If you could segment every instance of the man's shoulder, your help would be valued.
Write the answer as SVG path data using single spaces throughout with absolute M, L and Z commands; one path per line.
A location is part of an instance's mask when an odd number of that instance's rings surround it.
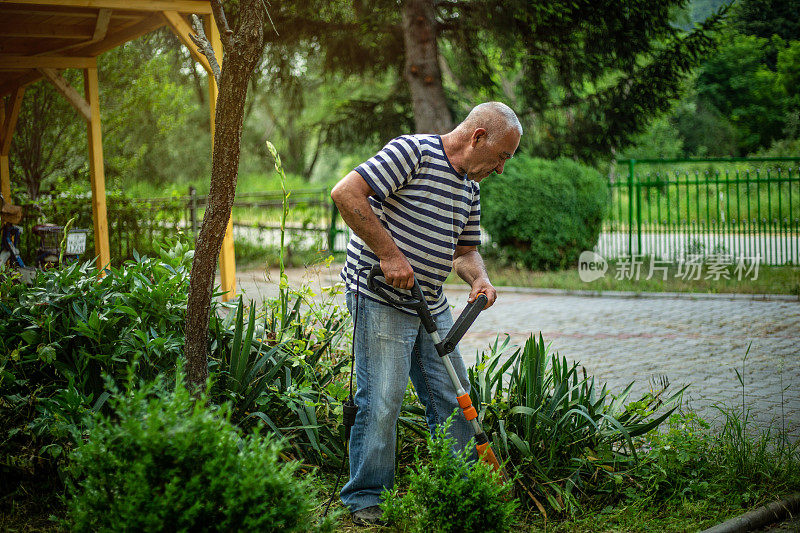
M 417 134 L 407 134 L 396 137 L 387 143 L 386 147 L 391 147 L 402 150 L 408 153 L 413 153 L 418 159 L 424 155 L 425 149 L 426 136 Z
M 401 145 L 407 147 L 411 147 L 416 151 L 423 155 L 429 155 L 441 152 L 441 142 L 438 135 L 430 134 L 405 134 L 397 137 L 391 140 L 387 145 Z

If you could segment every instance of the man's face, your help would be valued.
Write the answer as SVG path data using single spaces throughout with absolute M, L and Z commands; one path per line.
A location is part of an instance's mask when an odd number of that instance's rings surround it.
M 513 156 L 520 142 L 520 134 L 513 128 L 509 129 L 504 135 L 494 137 L 491 141 L 487 141 L 486 131 L 481 128 L 474 130 L 471 140 L 471 152 L 466 171 L 469 179 L 479 183 L 493 172 L 499 174 L 503 172 L 505 162 Z

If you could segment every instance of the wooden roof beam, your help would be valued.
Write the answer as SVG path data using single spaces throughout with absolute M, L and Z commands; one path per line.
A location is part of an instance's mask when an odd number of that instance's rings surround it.
M 87 39 L 92 37 L 92 27 L 85 25 L 42 24 L 32 23 L 5 23 L 0 23 L 0 35 L 8 37 L 49 38 L 68 39 Z
M 173 32 L 188 49 L 194 59 L 205 69 L 209 76 L 213 77 L 214 75 L 207 57 L 199 52 L 196 45 L 192 41 L 190 37 L 194 32 L 188 22 L 177 11 L 164 11 L 163 16 Z
M 115 31 L 108 35 L 103 40 L 93 43 L 88 43 L 85 45 L 75 48 L 74 53 L 89 56 L 95 56 L 107 50 L 114 48 L 160 27 L 165 24 L 163 16 L 158 12 L 148 16 L 139 22 L 118 31 Z
M 129 11 L 138 11 L 157 12 L 169 10 L 185 13 L 212 14 L 211 2 L 199 0 L 138 0 L 134 2 L 126 0 L 0 0 L 0 5 L 11 3 L 15 4 L 36 5 L 39 10 L 43 6 L 123 9 Z
M 0 70 L 12 70 L 44 68 L 58 69 L 75 68 L 96 68 L 96 57 L 70 57 L 48 56 L 22 56 L 0 55 Z
M 15 92 L 19 88 L 23 88 L 41 79 L 43 75 L 37 71 L 32 70 L 16 78 L 10 80 L 4 83 L 0 84 L 0 98 L 3 98 Z
M 94 43 L 102 41 L 107 35 L 111 18 L 112 10 L 108 9 L 100 9 L 96 17 L 91 36 L 87 36 L 87 40 L 63 46 L 54 49 L 50 49 L 31 55 L 53 55 L 62 53 L 77 48 L 86 47 Z
M 80 93 L 69 84 L 56 70 L 47 68 L 37 69 L 44 77 L 48 79 L 61 95 L 65 97 L 70 104 L 80 113 L 87 122 L 91 120 L 91 109 L 89 104 Z
M 96 14 L 90 9 L 81 10 L 73 7 L 68 7 L 64 10 L 58 9 L 52 6 L 45 6 L 41 9 L 37 9 L 37 5 L 30 5 L 29 7 L 23 8 L 16 6 L 10 9 L 5 7 L 0 8 L 0 11 L 5 15 L 19 15 L 50 16 L 77 18 L 85 19 L 90 18 Z M 141 19 L 142 13 L 138 11 L 131 12 L 130 10 L 121 11 L 116 10 L 113 17 L 120 19 Z M 0 6 L 5 6 L 4 2 L 0 0 Z
M 111 17 L 112 10 L 104 8 L 99 10 L 93 35 L 91 41 L 94 42 L 100 41 L 106 37 Z

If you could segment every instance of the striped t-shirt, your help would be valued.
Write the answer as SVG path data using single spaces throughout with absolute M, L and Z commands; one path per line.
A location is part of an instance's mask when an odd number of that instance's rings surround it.
M 444 152 L 440 135 L 405 135 L 392 140 L 378 153 L 355 169 L 376 193 L 369 198 L 372 209 L 409 262 L 434 315 L 446 310 L 447 302 L 442 290 L 442 284 L 451 271 L 455 246 L 476 246 L 480 244 L 480 219 L 479 186 L 454 169 Z M 369 290 L 366 283 L 368 270 L 358 276 L 358 269 L 379 263 L 379 259 L 354 232 L 348 244 L 346 262 L 341 275 L 349 290 L 355 290 L 359 280 L 361 293 L 371 299 L 385 303 L 383 298 Z M 410 292 L 382 284 L 389 293 L 408 296 Z

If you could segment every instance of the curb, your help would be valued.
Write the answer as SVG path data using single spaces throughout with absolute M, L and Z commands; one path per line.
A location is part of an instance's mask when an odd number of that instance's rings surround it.
M 605 291 L 558 289 L 503 286 L 496 286 L 497 292 L 502 292 L 559 296 L 603 297 L 630 298 L 654 298 L 701 300 L 740 300 L 763 301 L 779 301 L 800 302 L 800 296 L 781 294 L 754 294 L 732 293 L 702 293 L 680 292 L 644 292 L 622 291 Z
M 745 533 L 768 525 L 774 522 L 782 520 L 792 513 L 800 508 L 800 493 L 796 493 L 783 499 L 765 505 L 755 510 L 723 522 L 701 532 L 702 533 Z

